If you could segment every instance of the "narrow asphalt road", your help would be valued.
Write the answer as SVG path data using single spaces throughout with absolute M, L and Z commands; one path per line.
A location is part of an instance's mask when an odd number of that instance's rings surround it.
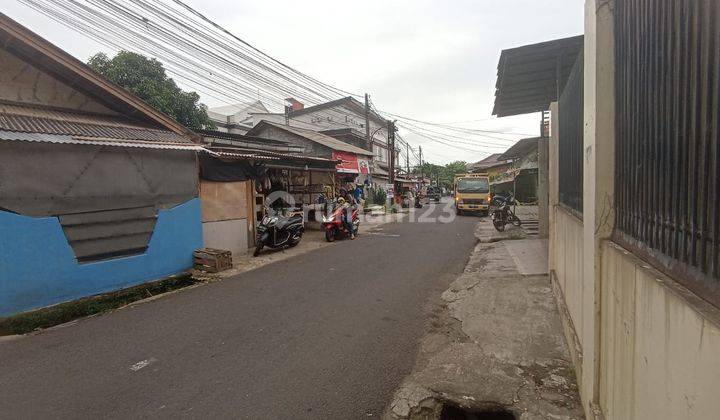
M 354 419 L 379 417 L 399 383 L 411 369 L 427 317 L 426 303 L 440 294 L 462 269 L 475 241 L 473 233 L 476 217 L 461 217 L 450 223 L 388 223 L 376 234 L 366 233 L 354 241 L 345 241 L 218 282 L 168 295 L 163 298 L 19 339 L 0 343 L 0 418 L 47 418 L 208 417 L 268 419 Z M 443 206 L 432 206 L 437 216 Z

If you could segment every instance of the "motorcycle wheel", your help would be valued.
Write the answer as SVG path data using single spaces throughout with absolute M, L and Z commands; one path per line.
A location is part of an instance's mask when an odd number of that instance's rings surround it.
M 293 247 L 297 246 L 300 242 L 302 238 L 302 232 L 298 232 L 298 234 L 290 240 L 288 245 L 289 247 Z
M 518 227 L 521 226 L 521 220 L 514 214 L 510 214 L 509 216 L 509 220 L 513 225 Z
M 336 229 L 332 229 L 330 230 L 326 230 L 325 233 L 325 237 L 327 242 L 334 242 L 336 238 L 336 233 L 337 235 Z
M 493 219 L 493 224 L 496 230 L 500 232 L 503 232 L 505 228 L 505 223 L 500 217 L 496 217 L 494 218 Z
M 256 257 L 259 255 L 264 246 L 262 242 L 261 242 L 257 244 L 253 253 L 253 256 Z

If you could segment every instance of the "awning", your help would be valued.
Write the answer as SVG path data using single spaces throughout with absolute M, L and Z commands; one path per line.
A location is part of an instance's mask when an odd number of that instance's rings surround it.
M 494 109 L 493 114 L 499 117 L 523 114 L 548 110 L 551 102 L 556 101 L 566 82 L 578 55 L 582 51 L 584 36 L 578 36 L 502 50 L 498 66 Z

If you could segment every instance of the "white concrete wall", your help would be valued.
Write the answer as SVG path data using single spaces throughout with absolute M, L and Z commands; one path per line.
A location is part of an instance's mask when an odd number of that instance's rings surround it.
M 601 321 L 600 405 L 606 419 L 675 419 L 720 419 L 720 311 L 701 300 L 627 251 L 607 240 L 603 248 L 603 261 Z
M 232 251 L 233 255 L 242 255 L 246 253 L 248 249 L 248 226 L 247 219 L 236 219 L 232 220 L 228 220 L 209 222 L 203 222 L 203 235 L 204 243 L 206 247 Z
M 585 414 L 590 419 L 719 419 L 720 413 L 720 311 L 612 241 L 614 189 L 614 64 L 612 0 L 586 0 L 585 23 L 585 104 L 583 211 L 582 220 L 557 203 L 557 143 L 550 144 L 550 264 L 568 337 L 569 346 L 575 362 Z M 553 115 L 552 141 L 558 141 L 557 118 Z M 557 113 L 557 105 L 553 104 L 553 114 Z
M 583 294 L 584 283 L 583 272 L 583 222 L 561 206 L 554 207 L 556 225 L 554 234 L 557 239 L 555 253 L 555 274 L 559 285 L 565 298 L 566 305 L 574 325 L 575 331 L 582 345 L 582 331 L 584 313 Z

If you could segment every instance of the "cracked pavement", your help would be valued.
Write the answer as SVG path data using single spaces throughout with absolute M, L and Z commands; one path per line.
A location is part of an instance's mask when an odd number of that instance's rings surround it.
M 422 341 L 415 369 L 405 380 L 385 413 L 385 419 L 438 419 L 444 402 L 475 412 L 504 410 L 512 412 L 518 419 L 583 419 L 574 371 L 571 363 L 549 280 L 547 275 L 521 275 L 506 241 L 481 241 L 476 246 L 464 271 L 442 295 L 443 303 L 436 313 L 436 320 Z M 480 239 L 494 235 L 491 224 L 485 221 L 478 224 L 476 235 Z M 542 246 L 540 240 L 523 240 L 522 246 Z

